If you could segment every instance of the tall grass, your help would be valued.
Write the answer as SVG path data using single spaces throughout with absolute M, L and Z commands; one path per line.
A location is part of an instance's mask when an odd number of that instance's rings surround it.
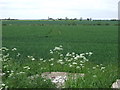
M 24 25 L 20 26 L 14 25 L 10 25 L 12 26 L 3 26 L 3 46 L 7 46 L 9 48 L 17 47 L 23 55 L 23 59 L 24 58 L 28 55 L 31 55 L 36 57 L 40 57 L 49 58 L 49 53 L 47 53 L 47 51 L 54 47 L 60 45 L 61 43 L 64 47 L 65 48 L 64 53 L 67 53 L 67 51 L 71 52 L 73 51 L 79 53 L 88 52 L 86 51 L 91 51 L 95 53 L 91 59 L 94 62 L 99 63 L 97 64 L 102 63 L 115 62 L 116 64 L 117 56 L 117 46 L 118 46 L 117 42 L 118 34 L 117 30 L 117 26 L 77 26 L 69 25 L 71 26 L 59 25 L 40 26 L 34 26 Z
M 46 79 L 40 76 L 44 72 L 61 72 L 78 73 L 85 74 L 81 77 L 82 76 L 77 76 L 77 78 L 71 78 L 71 76 L 68 76 L 68 80 L 66 82 L 64 87 L 67 88 L 110 88 L 112 84 L 117 78 L 117 70 L 118 70 L 117 66 L 116 66 L 112 64 L 105 65 L 103 64 L 97 64 L 90 62 L 88 58 L 92 56 L 93 53 L 91 52 L 84 53 L 78 54 L 74 52 L 63 54 L 63 47 L 60 45 L 59 47 L 55 47 L 52 51 L 51 49 L 50 52 L 51 58 L 47 59 L 43 58 L 36 59 L 36 57 L 30 56 L 28 55 L 27 59 L 23 61 L 17 60 L 19 59 L 23 59 L 19 56 L 23 55 L 19 53 L 16 48 L 10 49 L 5 48 L 7 47 L 2 47 L 3 54 L 1 55 L 2 57 L 3 69 L 2 67 L 3 73 L 0 75 L 2 75 L 3 81 L 3 88 L 56 88 L 56 84 L 52 83 L 50 79 Z

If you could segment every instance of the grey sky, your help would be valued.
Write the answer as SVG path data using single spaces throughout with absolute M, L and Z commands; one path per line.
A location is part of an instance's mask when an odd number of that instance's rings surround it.
M 9 18 L 7 17 L 22 19 L 46 19 L 49 17 L 47 16 L 54 18 L 66 18 L 64 17 L 73 18 L 78 18 L 82 17 L 85 18 L 90 17 L 94 19 L 105 19 L 118 18 L 118 1 L 120 0 L 0 0 L 0 18 Z

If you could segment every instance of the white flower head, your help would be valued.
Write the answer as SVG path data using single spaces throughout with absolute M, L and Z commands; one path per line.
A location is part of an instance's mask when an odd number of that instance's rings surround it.
M 34 58 L 30 59 L 33 61 L 36 59 Z
M 83 64 L 80 64 L 80 66 L 83 66 Z
M 78 65 L 76 68 L 80 68 Z
M 79 57 L 74 57 L 75 60 L 79 59 L 77 58 Z
M 56 47 L 55 46 L 54 51 L 58 50 L 59 51 L 63 50 L 64 49 L 60 47 Z
M 43 60 L 43 62 L 46 62 L 46 60 Z
M 44 58 L 40 58 L 41 62 L 43 59 Z
M 53 54 L 53 52 L 54 51 L 50 50 L 50 53 Z
M 4 82 L 3 84 L 0 85 L 5 86 Z
M 71 54 L 69 52 L 65 55 L 67 56 L 71 56 Z
M 49 59 L 52 61 L 55 59 L 53 58 Z
M 96 67 L 93 67 L 93 69 L 96 69 Z
M 64 46 L 60 45 L 59 47 L 62 48 Z
M 17 56 L 18 58 L 20 55 L 20 53 L 18 53 Z
M 61 58 L 63 55 L 64 54 L 60 54 Z
M 97 77 L 97 75 L 93 75 L 93 77 Z
M 64 64 L 64 62 L 60 62 L 60 64 Z
M 28 66 L 26 66 L 22 68 L 27 69 L 29 70 L 31 68 Z
M 90 56 L 94 53 L 91 52 L 89 52 L 89 56 Z
M 62 62 L 64 60 L 59 60 L 59 62 Z
M 54 63 L 50 64 L 52 66 L 55 64 L 52 64 Z
M 78 64 L 75 62 L 71 63 L 74 64 Z
M 1 52 L 1 50 L 4 51 L 8 51 L 9 49 L 5 47 L 2 47 L 0 50 Z
M 104 70 L 105 68 L 106 67 L 101 67 L 101 70 Z
M 13 48 L 12 51 L 16 51 L 17 49 L 18 48 Z
M 69 66 L 70 67 L 72 67 L 71 63 Z
M 75 55 L 75 52 L 72 52 L 73 55 Z

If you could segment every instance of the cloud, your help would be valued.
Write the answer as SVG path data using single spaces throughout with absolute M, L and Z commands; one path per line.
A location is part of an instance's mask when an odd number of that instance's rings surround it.
M 55 18 L 63 18 L 67 16 L 68 17 L 74 18 L 75 16 L 76 18 L 83 17 L 87 17 L 100 18 L 98 17 L 105 18 L 117 18 L 118 1 L 120 0 L 0 0 L 0 13 L 2 18 L 8 17 L 17 18 L 47 18 L 49 16 Z

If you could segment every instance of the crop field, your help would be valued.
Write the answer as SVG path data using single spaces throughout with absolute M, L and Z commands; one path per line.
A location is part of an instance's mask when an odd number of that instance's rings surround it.
M 110 88 L 112 84 L 117 78 L 117 69 L 118 47 L 118 26 L 117 21 L 69 21 L 71 20 L 63 21 L 51 21 L 29 20 L 20 20 L 22 21 L 16 20 L 12 21 L 8 20 L 9 21 L 3 21 L 2 32 L 2 47 L 3 55 L 2 53 L 3 58 L 2 63 L 3 61 L 3 71 L 5 75 L 3 75 L 3 80 L 4 84 L 2 84 L 4 88 L 8 87 L 13 88 L 18 88 L 22 87 L 23 88 L 55 88 L 55 86 L 50 80 L 46 80 L 39 76 L 39 79 L 35 77 L 33 81 L 30 78 L 28 81 L 28 77 L 38 74 L 42 74 L 44 72 L 61 72 L 80 73 L 84 73 L 85 77 L 83 78 L 79 77 L 79 78 L 75 83 L 75 81 L 71 79 L 67 80 L 64 86 L 66 88 Z M 84 83 L 79 83 L 84 80 Z M 27 83 L 30 82 L 32 83 Z

